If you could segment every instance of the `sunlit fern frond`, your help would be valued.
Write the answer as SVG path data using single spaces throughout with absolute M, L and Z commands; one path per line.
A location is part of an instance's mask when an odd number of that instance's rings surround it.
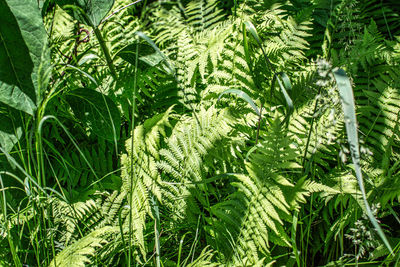
M 193 1 L 189 2 L 185 8 L 185 14 L 187 18 L 187 24 L 191 27 L 197 31 L 203 31 L 207 29 L 212 29 L 220 20 L 224 19 L 225 15 L 222 10 L 218 9 L 218 1 L 214 0 L 208 1 L 200 0 L 202 1 Z
M 212 214 L 216 217 L 211 219 L 208 229 L 215 242 L 215 246 L 224 252 L 228 260 L 238 264 L 244 264 L 243 260 L 252 265 L 264 260 L 266 264 L 271 261 L 270 254 L 270 242 L 280 246 L 291 246 L 291 242 L 285 227 L 285 221 L 291 222 L 292 218 L 291 211 L 301 209 L 300 203 L 306 202 L 305 198 L 313 192 L 328 191 L 335 192 L 330 187 L 302 178 L 293 179 L 293 177 L 301 177 L 301 167 L 297 162 L 299 154 L 290 137 L 282 133 L 283 129 L 278 119 L 271 123 L 269 131 L 251 155 L 246 165 L 247 174 L 236 175 L 237 181 L 233 185 L 239 189 L 226 200 L 212 207 Z
M 95 255 L 97 250 L 105 245 L 110 236 L 118 232 L 118 227 L 105 226 L 105 227 L 97 229 L 86 235 L 72 244 L 63 249 L 52 261 L 49 265 L 56 266 L 64 267 L 72 266 L 76 266 L 83 267 L 92 262 L 91 257 Z
M 213 259 L 214 254 L 213 251 L 206 247 L 201 252 L 199 256 L 187 265 L 185 266 L 190 267 L 212 267 L 221 266 L 217 263 L 213 262 L 212 257 Z
M 165 135 L 165 128 L 170 126 L 169 121 L 169 116 L 172 111 L 172 107 L 166 112 L 147 120 L 143 125 L 136 126 L 132 136 L 134 140 L 128 139 L 126 143 L 127 154 L 121 155 L 121 176 L 123 180 L 122 190 L 128 197 L 128 204 L 132 212 L 131 213 L 132 218 L 125 220 L 124 226 L 129 225 L 129 220 L 133 221 L 133 226 L 135 234 L 143 254 L 145 254 L 143 230 L 144 231 L 146 216 L 152 214 L 150 200 L 151 195 L 156 196 L 161 201 L 161 196 L 159 175 L 157 167 L 157 160 L 159 156 L 160 143 L 161 135 Z
M 212 157 L 211 153 L 216 146 L 225 138 L 231 129 L 230 125 L 230 118 L 225 109 L 220 111 L 212 107 L 207 110 L 202 109 L 191 117 L 185 117 L 175 126 L 171 135 L 166 141 L 167 147 L 160 150 L 161 157 L 157 165 L 161 172 L 162 179 L 165 186 L 165 202 L 177 219 L 187 217 L 189 223 L 195 223 L 201 207 L 207 206 L 207 202 L 203 192 L 211 190 L 207 188 L 213 185 L 202 184 L 202 181 L 208 177 L 204 171 L 204 161 L 206 157 Z
M 133 16 L 132 11 L 133 6 L 128 6 L 132 2 L 124 0 L 116 0 L 113 6 L 113 10 L 117 10 L 119 11 L 114 13 L 101 25 L 101 29 L 104 36 L 106 36 L 108 44 L 111 54 L 114 55 L 122 48 L 127 45 L 132 43 L 137 39 L 135 33 L 139 28 L 139 21 L 137 17 Z
M 71 204 L 59 199 L 53 199 L 51 205 L 53 209 L 52 211 L 54 218 L 54 224 L 59 227 L 58 232 L 61 233 L 59 240 L 59 242 L 63 244 L 63 246 L 67 246 L 73 243 L 78 239 L 81 238 L 83 233 L 87 233 L 93 229 L 97 222 L 101 221 L 101 214 L 98 207 L 93 199 L 88 200 L 84 202 L 79 202 Z
M 58 49 L 53 49 L 53 61 L 59 64 L 68 62 L 72 54 L 76 35 L 77 31 L 75 23 L 72 17 L 66 12 L 58 6 L 54 6 L 54 13 L 50 12 L 47 15 L 44 19 L 45 24 L 49 35 L 49 41 L 50 45 Z

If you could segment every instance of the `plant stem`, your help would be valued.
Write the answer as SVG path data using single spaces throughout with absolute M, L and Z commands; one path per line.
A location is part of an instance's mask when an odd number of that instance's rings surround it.
M 5 225 L 5 227 L 7 231 L 7 237 L 10 248 L 10 249 L 15 266 L 22 266 L 22 265 L 18 257 L 16 249 L 14 245 L 13 238 L 12 238 L 9 226 L 9 221 L 7 217 L 7 205 L 5 191 L 2 178 L 0 173 L 0 184 L 2 192 L 2 206 L 1 204 L 4 219 Z
M 302 164 L 303 168 L 303 173 L 305 170 L 305 166 L 308 149 L 310 143 L 312 132 L 312 130 L 314 123 L 315 120 L 314 115 L 315 114 L 318 107 L 319 101 L 318 99 L 315 103 L 312 116 L 313 115 L 310 126 L 309 133 L 308 133 L 306 145 L 303 158 Z M 318 95 L 320 94 L 321 88 L 319 88 L 317 96 Z
M 157 201 L 154 195 L 152 195 L 150 199 L 152 206 L 152 210 L 155 221 L 154 222 L 155 242 L 156 262 L 156 266 L 158 267 L 162 266 L 160 264 L 160 240 L 160 217 L 159 210 L 158 206 Z
M 256 145 L 258 144 L 259 134 L 260 128 L 262 117 L 263 103 L 261 103 L 260 112 L 258 120 L 258 122 L 256 136 L 256 142 L 255 140 Z
M 95 35 L 99 42 L 101 49 L 105 56 L 106 61 L 109 68 L 114 79 L 118 78 L 117 77 L 117 74 L 114 66 L 112 60 L 109 50 L 101 33 L 99 29 L 96 27 L 94 30 Z

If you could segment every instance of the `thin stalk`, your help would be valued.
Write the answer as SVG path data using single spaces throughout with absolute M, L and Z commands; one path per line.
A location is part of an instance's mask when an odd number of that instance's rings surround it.
M 133 195 L 133 191 L 136 184 L 136 180 L 134 183 L 134 172 L 136 171 L 135 167 L 133 163 L 133 153 L 131 153 L 130 160 L 130 176 L 131 184 L 130 182 L 129 205 L 129 229 L 128 252 L 128 259 L 127 259 L 129 267 L 131 266 L 131 260 L 132 254 L 131 256 L 132 240 L 132 215 Z M 130 144 L 131 146 L 131 150 L 133 150 L 134 144 L 134 139 L 135 117 L 136 102 L 137 86 L 137 72 L 138 62 L 139 44 L 139 40 L 138 38 L 136 48 L 135 62 L 134 81 L 134 91 L 132 99 L 131 130 L 131 135 L 132 133 L 131 140 Z
M 180 265 L 181 258 L 182 248 L 185 237 L 187 233 L 185 233 L 181 239 L 180 242 L 178 252 L 178 260 L 176 266 L 177 267 L 181 266 Z
M 106 61 L 109 68 L 114 79 L 118 78 L 117 77 L 117 74 L 108 48 L 103 37 L 103 36 L 97 26 L 94 30 L 95 35 L 99 42 L 101 49 L 105 56 Z
M 160 229 L 159 231 L 160 225 L 160 217 L 159 210 L 158 206 L 157 201 L 154 195 L 152 195 L 151 198 L 151 200 L 153 215 L 155 219 L 154 225 L 155 243 L 156 262 L 156 266 L 158 267 L 162 266 L 160 264 L 160 239 L 159 241 L 160 235 Z
M 305 149 L 302 163 L 303 169 L 303 173 L 305 169 L 305 165 L 308 149 L 310 142 L 313 126 L 315 119 L 316 118 L 312 117 L 311 123 L 309 131 L 307 138 L 306 146 Z M 319 102 L 319 100 L 317 100 L 314 106 L 313 112 L 313 116 L 314 115 L 317 109 Z M 322 88 L 319 88 L 317 96 L 318 94 L 319 96 L 321 89 Z
M 39 128 L 39 124 L 37 124 L 36 129 L 36 133 L 35 144 L 36 150 L 37 172 L 37 181 L 40 187 L 44 188 L 46 187 L 45 174 L 43 155 L 43 150 L 40 133 L 37 129 Z M 41 236 L 40 239 L 44 241 L 44 245 L 40 246 L 42 248 L 44 257 L 46 258 L 46 265 L 48 265 L 50 261 L 49 261 L 47 245 L 46 239 L 47 226 L 44 205 L 42 205 L 42 197 L 44 197 L 43 192 L 39 192 L 38 200 L 39 218 L 41 219 L 39 222 L 39 231 Z M 38 113 L 38 118 L 40 118 L 40 109 Z
M 7 218 L 7 207 L 5 191 L 1 174 L 0 175 L 0 185 L 2 190 L 2 194 L 3 198 L 2 205 L 3 216 L 5 221 L 5 225 L 7 232 L 7 238 L 10 248 L 14 263 L 16 267 L 22 266 L 22 265 L 18 257 L 14 244 L 8 225 L 9 222 Z
M 261 124 L 262 116 L 263 106 L 264 102 L 262 102 L 260 108 L 260 113 L 259 115 L 257 128 L 256 135 L 256 139 L 255 143 L 256 145 L 258 144 L 259 134 Z
M 310 208 L 310 214 L 309 221 L 307 226 L 306 243 L 305 251 L 304 262 L 305 265 L 303 266 L 308 266 L 306 265 L 307 261 L 308 249 L 309 243 L 309 239 L 311 230 L 312 218 L 312 211 L 314 196 L 314 194 L 311 195 Z

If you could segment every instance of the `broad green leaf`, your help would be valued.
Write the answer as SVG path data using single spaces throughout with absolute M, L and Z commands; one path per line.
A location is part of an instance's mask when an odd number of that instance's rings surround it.
M 150 67 L 154 67 L 164 60 L 164 58 L 161 54 L 154 50 L 152 46 L 146 43 L 139 43 L 138 52 L 139 50 L 138 65 L 140 69 L 146 69 Z M 116 55 L 133 65 L 135 65 L 136 55 L 136 44 L 129 44 L 120 50 Z
M 93 27 L 97 27 L 110 10 L 114 4 L 114 0 L 57 0 L 56 3 L 62 8 L 70 13 L 74 18 L 83 23 Z
M 360 157 L 358 136 L 356 116 L 354 98 L 353 92 L 350 81 L 343 69 L 337 69 L 333 71 L 333 72 L 339 91 L 341 99 L 347 136 L 350 147 L 351 155 L 354 166 L 355 173 L 364 202 L 366 208 L 366 212 L 368 217 L 386 246 L 392 254 L 392 249 L 382 229 L 378 223 L 372 212 L 368 202 L 364 185 L 360 163 Z
M 66 98 L 72 109 L 76 117 L 89 127 L 95 134 L 108 140 L 113 141 L 119 139 L 120 115 L 118 109 L 112 100 L 107 96 L 96 91 L 84 88 L 74 90 L 69 93 Z
M 96 54 L 90 53 L 91 54 L 87 54 L 81 57 L 78 62 L 77 65 L 80 66 L 88 62 L 93 59 L 97 59 L 99 58 Z
M 20 110 L 32 115 L 40 102 L 40 81 L 44 79 L 40 75 L 47 73 L 50 65 L 50 55 L 47 46 L 47 37 L 36 1 L 16 0 L 0 0 L 0 97 L 0 101 L 18 110 Z
M 70 68 L 79 72 L 88 78 L 96 85 L 97 85 L 97 83 L 95 79 L 90 75 L 87 72 L 83 71 L 80 69 L 76 67 L 69 64 L 65 65 L 69 68 Z
M 24 116 L 25 113 L 19 111 L 15 109 L 8 107 L 0 102 L 0 145 L 6 152 L 10 152 L 12 148 L 17 142 L 22 135 L 22 120 L 21 116 Z
M 151 38 L 150 39 L 147 35 L 140 31 L 136 31 L 135 34 L 139 37 L 146 41 L 156 52 L 157 54 L 163 58 L 163 62 L 165 63 L 170 74 L 174 74 L 175 76 L 175 70 L 173 66 L 170 62 L 168 58 L 158 47 Z
M 240 90 L 236 89 L 229 89 L 227 90 L 226 90 L 219 95 L 218 100 L 225 94 L 229 94 L 230 93 L 234 94 L 238 96 L 244 100 L 248 103 L 249 103 L 251 107 L 252 107 L 256 114 L 260 116 L 260 112 L 257 107 L 253 100 L 251 98 L 248 94 Z

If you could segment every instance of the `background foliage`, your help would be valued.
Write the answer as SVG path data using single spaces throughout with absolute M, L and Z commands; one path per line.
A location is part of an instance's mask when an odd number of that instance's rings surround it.
M 400 156 L 399 152 L 400 74 L 400 8 L 395 1 L 325 0 L 197 1 L 59 0 L 35 1 L 0 0 L 0 207 L 0 266 L 7 266 L 280 266 L 342 266 L 347 265 L 396 266 L 399 261 L 399 238 Z M 356 111 L 357 123 L 349 114 Z

